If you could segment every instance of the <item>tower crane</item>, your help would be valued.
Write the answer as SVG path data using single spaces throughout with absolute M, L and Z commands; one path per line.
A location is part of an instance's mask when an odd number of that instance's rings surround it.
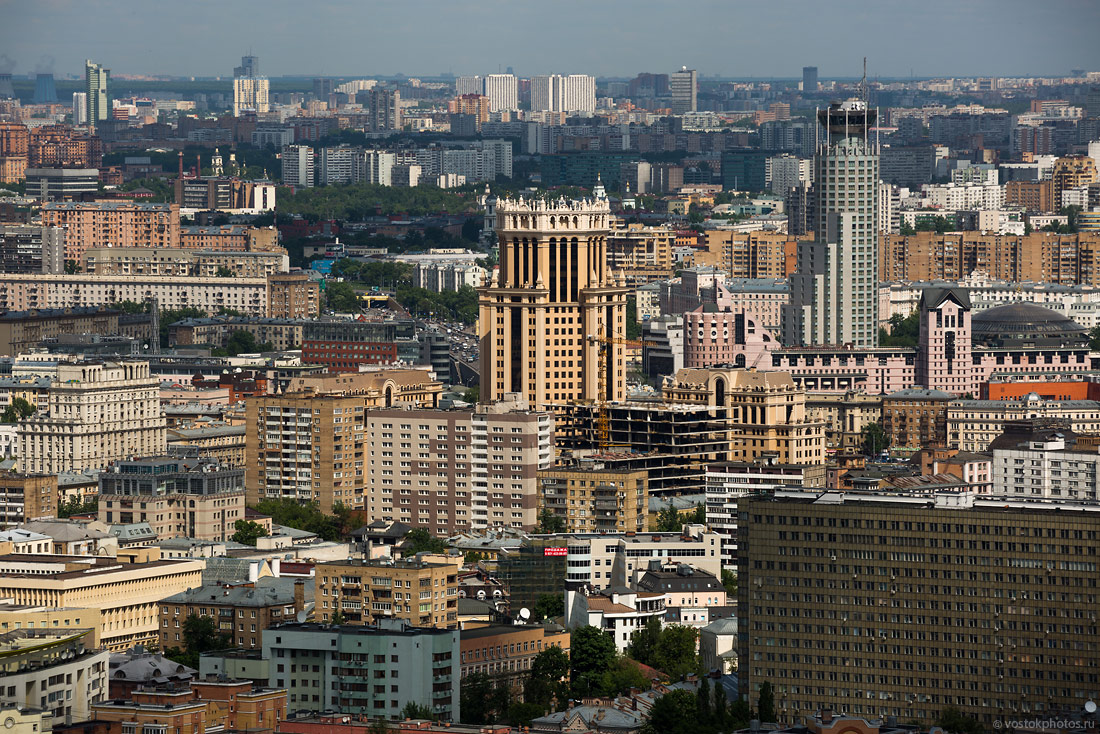
M 598 445 L 601 450 L 611 447 L 608 402 L 607 367 L 607 354 L 608 346 L 614 344 L 630 347 L 642 348 L 655 345 L 655 342 L 643 340 L 633 340 L 622 337 L 600 334 L 587 336 L 587 342 L 598 344 L 598 366 L 597 421 L 597 439 Z

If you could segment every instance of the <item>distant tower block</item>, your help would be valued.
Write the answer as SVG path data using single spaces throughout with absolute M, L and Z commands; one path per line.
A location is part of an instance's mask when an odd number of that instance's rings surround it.
M 54 75 L 51 73 L 40 73 L 36 75 L 36 83 L 33 98 L 33 103 L 38 104 L 56 104 L 58 101 L 55 84 Z
M 533 409 L 576 400 L 623 399 L 625 392 L 624 345 L 615 343 L 603 344 L 589 337 L 625 338 L 626 290 L 608 266 L 607 245 L 610 211 L 606 197 L 575 201 L 506 199 L 498 200 L 495 213 L 501 265 L 486 287 L 479 288 L 481 355 L 481 397 L 487 402 L 501 399 L 505 393 L 524 393 Z M 607 349 L 601 361 L 600 349 Z M 601 380 L 601 364 L 606 371 Z
M 14 98 L 14 90 L 12 80 L 12 75 L 9 73 L 0 73 L 0 99 L 5 99 Z

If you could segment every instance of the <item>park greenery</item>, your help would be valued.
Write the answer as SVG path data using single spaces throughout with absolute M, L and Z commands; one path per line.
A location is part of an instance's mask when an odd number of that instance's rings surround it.
M 903 317 L 899 314 L 894 314 L 888 321 L 890 327 L 889 331 L 883 328 L 879 328 L 879 345 L 886 347 L 917 347 L 919 339 L 919 310 L 914 310 L 909 316 Z
M 412 557 L 419 553 L 443 554 L 447 552 L 447 544 L 445 540 L 431 535 L 426 529 L 417 527 L 406 534 L 399 547 L 403 557 Z
M 0 416 L 0 423 L 10 424 L 18 422 L 32 415 L 36 412 L 36 407 L 22 397 L 14 397 Z
M 698 660 L 696 653 L 698 633 L 694 628 L 675 624 L 663 626 L 658 618 L 650 618 L 644 627 L 634 632 L 626 652 L 627 656 L 638 662 L 660 670 L 672 679 L 678 679 L 688 674 L 697 672 Z
M 889 448 L 889 439 L 882 425 L 877 422 L 873 422 L 864 426 L 861 433 L 863 441 L 864 452 L 868 455 L 873 457 L 878 455 Z
M 548 509 L 544 508 L 539 515 L 536 532 L 548 534 L 561 533 L 565 533 L 567 528 L 565 518 L 558 515 L 552 512 Z
M 289 498 L 263 499 L 253 507 L 258 513 L 271 517 L 273 523 L 312 533 L 327 541 L 343 540 L 353 528 L 354 518 L 350 509 L 338 502 L 334 503 L 331 514 L 323 514 L 316 502 L 305 503 Z
M 706 506 L 700 503 L 689 513 L 682 514 L 673 504 L 671 499 L 665 507 L 658 511 L 656 522 L 656 531 L 661 532 L 682 532 L 684 524 L 706 524 Z
M 98 514 L 98 496 L 83 499 L 79 497 L 74 496 L 63 502 L 59 503 L 58 513 L 58 517 L 63 519 L 79 515 Z
M 268 536 L 268 531 L 261 525 L 255 522 L 241 519 L 235 522 L 234 526 L 235 532 L 230 539 L 235 542 L 255 547 L 259 538 Z

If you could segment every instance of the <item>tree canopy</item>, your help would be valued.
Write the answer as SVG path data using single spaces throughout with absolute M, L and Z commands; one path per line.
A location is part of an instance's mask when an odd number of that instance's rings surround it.
M 447 544 L 445 540 L 431 535 L 427 529 L 419 527 L 410 531 L 401 542 L 400 549 L 404 557 L 410 557 L 422 552 L 437 554 L 447 553 Z
M 627 655 L 634 660 L 659 670 L 675 680 L 686 674 L 697 672 L 699 665 L 696 647 L 698 632 L 693 628 L 681 625 L 672 625 L 662 626 L 658 619 L 652 617 L 644 627 L 634 632 L 627 650 Z
M 314 533 L 326 541 L 334 541 L 344 539 L 353 528 L 351 511 L 341 503 L 335 503 L 331 515 L 326 515 L 321 512 L 317 503 L 304 503 L 288 498 L 263 499 L 253 508 L 261 514 L 270 516 L 274 523 Z
M 234 527 L 236 532 L 231 536 L 231 540 L 245 545 L 256 546 L 258 537 L 268 537 L 268 531 L 261 525 L 255 522 L 241 519 L 235 522 Z
M 879 346 L 902 347 L 917 347 L 919 340 L 919 330 L 920 326 L 919 311 L 915 310 L 906 318 L 894 313 L 889 320 L 890 328 L 889 332 L 884 328 L 879 328 Z
M 36 407 L 24 398 L 19 397 L 15 397 L 0 415 L 0 422 L 5 423 L 15 423 L 28 417 L 36 412 Z
M 476 211 L 476 203 L 473 196 L 441 189 L 427 185 L 412 187 L 394 187 L 361 183 L 354 184 L 301 188 L 292 193 L 290 188 L 279 188 L 276 193 L 279 204 L 279 214 L 298 214 L 349 221 L 358 221 L 383 213 L 402 213 L 415 216 L 439 213 L 460 213 Z
M 591 626 L 582 626 L 572 632 L 570 658 L 571 665 L 570 672 L 572 691 L 575 698 L 582 698 L 602 695 L 603 674 L 611 668 L 617 657 L 615 644 L 611 637 L 598 628 Z
M 200 616 L 191 613 L 183 623 L 181 631 L 184 648 L 172 647 L 164 652 L 165 657 L 198 670 L 200 653 L 232 647 L 233 640 L 232 635 L 220 632 L 216 622 L 212 617 Z

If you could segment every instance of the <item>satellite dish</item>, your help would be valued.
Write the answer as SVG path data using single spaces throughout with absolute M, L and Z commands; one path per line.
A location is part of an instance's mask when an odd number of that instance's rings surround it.
M 519 614 L 519 619 L 526 621 L 531 618 L 531 611 L 525 607 L 520 609 Z
M 1096 712 L 1097 708 L 1097 704 L 1091 699 L 1085 703 L 1084 707 L 1086 712 L 1090 714 Z
M 296 621 L 299 623 L 304 623 L 308 616 L 307 610 L 303 609 L 298 611 L 296 615 Z

